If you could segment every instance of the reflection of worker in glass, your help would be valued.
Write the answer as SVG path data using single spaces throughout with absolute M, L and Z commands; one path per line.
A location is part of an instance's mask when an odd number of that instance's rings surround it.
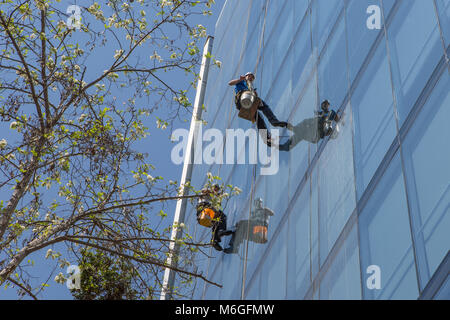
M 228 247 L 223 251 L 226 253 L 234 253 L 238 252 L 240 244 L 246 239 L 253 242 L 262 244 L 268 241 L 267 235 L 270 216 L 273 216 L 274 214 L 272 210 L 263 206 L 263 202 L 261 198 L 259 198 L 254 201 L 254 208 L 251 213 L 249 220 L 243 220 L 239 221 L 236 225 L 236 229 L 231 239 Z
M 230 86 L 235 86 L 235 103 L 238 110 L 242 109 L 240 101 L 241 96 L 245 91 L 249 91 L 250 89 L 248 84 L 253 82 L 255 79 L 254 73 L 248 72 L 247 74 L 241 75 L 239 79 L 231 80 L 229 83 Z M 270 108 L 261 98 L 261 104 L 258 108 L 258 110 L 262 111 L 272 125 L 276 127 L 285 127 L 289 126 L 287 122 L 279 121 Z M 255 115 L 257 122 L 257 126 L 258 130 L 267 130 L 266 124 L 260 112 L 257 112 Z M 267 145 L 271 147 L 271 136 L 268 130 L 267 133 Z M 257 89 L 254 89 L 255 94 Z
M 197 220 L 200 225 L 207 227 L 212 228 L 212 243 L 214 248 L 219 251 L 222 251 L 222 248 L 219 243 L 221 242 L 221 237 L 226 235 L 230 235 L 233 231 L 226 230 L 227 224 L 227 218 L 224 212 L 218 208 L 220 205 L 216 207 L 213 203 L 213 196 L 218 196 L 222 191 L 219 185 L 216 184 L 210 188 L 206 187 L 202 189 L 201 193 L 201 197 L 199 197 L 198 202 L 196 207 L 197 211 Z
M 279 150 L 284 151 L 289 151 L 303 140 L 316 144 L 322 139 L 328 136 L 330 136 L 335 139 L 339 131 L 337 124 L 340 120 L 340 116 L 333 110 L 329 111 L 330 104 L 328 100 L 325 100 L 321 105 L 321 111 L 317 112 L 315 117 L 304 120 L 294 127 L 287 127 L 295 134 L 283 144 L 279 144 Z

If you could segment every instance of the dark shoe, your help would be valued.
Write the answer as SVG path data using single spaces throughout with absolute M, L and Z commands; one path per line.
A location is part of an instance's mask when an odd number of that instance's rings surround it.
M 288 125 L 288 123 L 283 121 L 279 121 L 274 123 L 273 122 L 273 126 L 277 127 L 281 127 L 286 128 Z
M 278 146 L 278 148 L 280 151 L 289 152 L 290 150 L 290 141 L 287 142 Z
M 293 131 L 294 127 L 291 123 L 287 123 L 287 124 L 286 128 L 291 131 Z
M 222 251 L 223 249 L 217 241 L 216 240 L 213 244 L 213 247 L 218 251 Z
M 234 248 L 232 247 L 228 247 L 223 250 L 225 252 L 223 253 L 230 254 L 235 253 Z

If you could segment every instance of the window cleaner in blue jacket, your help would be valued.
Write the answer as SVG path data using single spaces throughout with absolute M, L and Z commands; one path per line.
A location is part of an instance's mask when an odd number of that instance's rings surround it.
M 258 108 L 257 117 L 257 126 L 258 130 L 268 129 L 267 128 L 266 124 L 260 112 L 261 111 L 267 118 L 272 125 L 276 127 L 281 127 L 285 128 L 289 126 L 289 123 L 283 121 L 279 121 L 270 108 L 261 98 L 261 104 Z M 231 80 L 229 83 L 230 86 L 235 86 L 235 103 L 238 110 L 241 110 L 240 98 L 243 92 L 249 91 L 248 82 L 252 83 L 255 79 L 255 74 L 249 72 L 244 75 L 241 75 L 239 79 Z M 271 136 L 269 131 L 267 131 L 267 145 L 271 147 Z

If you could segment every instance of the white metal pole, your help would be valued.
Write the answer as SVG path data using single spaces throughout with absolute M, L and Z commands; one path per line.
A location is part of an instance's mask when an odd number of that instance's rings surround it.
M 198 137 L 199 129 L 201 129 L 201 117 L 202 113 L 209 69 L 210 61 L 210 55 L 212 51 L 213 41 L 213 36 L 208 36 L 204 47 L 202 60 L 194 105 L 187 145 L 180 185 L 182 189 L 181 196 L 186 196 L 189 189 L 185 187 L 186 183 L 191 181 L 195 154 L 195 150 L 197 138 L 202 139 L 202 137 Z M 178 226 L 185 221 L 185 213 L 188 199 L 180 199 L 177 201 L 172 232 L 169 255 L 167 261 L 168 266 L 165 270 L 162 289 L 160 299 L 165 300 L 172 299 L 172 290 L 174 285 L 175 273 L 172 268 L 177 266 L 176 258 L 179 252 L 179 246 L 176 240 L 180 238 L 183 229 Z

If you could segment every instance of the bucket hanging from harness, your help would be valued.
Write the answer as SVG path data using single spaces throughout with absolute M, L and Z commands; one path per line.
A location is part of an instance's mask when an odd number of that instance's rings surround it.
M 253 122 L 255 122 L 256 118 L 256 113 L 258 108 L 261 104 L 261 101 L 254 91 L 245 91 L 240 93 L 236 97 L 236 105 L 238 106 L 239 112 L 238 116 L 243 119 Z
M 214 210 L 210 208 L 203 208 L 202 210 L 197 213 L 198 218 L 197 218 L 200 225 L 210 228 L 213 224 L 213 220 L 215 219 L 216 214 Z
M 244 91 L 240 96 L 240 103 L 242 108 L 246 109 L 250 109 L 253 105 L 256 99 L 257 98 L 255 93 L 251 91 Z

